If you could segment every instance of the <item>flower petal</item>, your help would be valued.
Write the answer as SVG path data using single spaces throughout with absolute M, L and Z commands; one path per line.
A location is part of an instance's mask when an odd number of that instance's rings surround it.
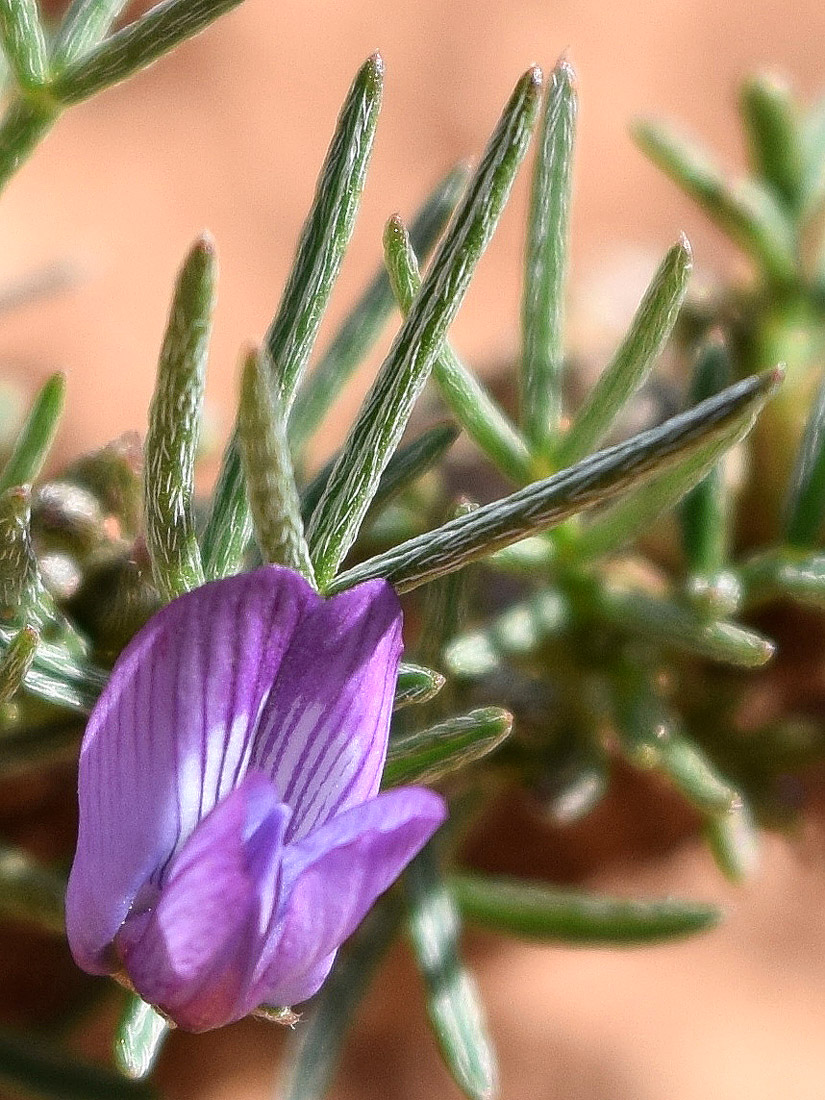
M 284 834 L 291 811 L 278 801 L 274 788 L 262 773 L 253 771 L 201 821 L 172 863 L 167 880 L 149 910 L 128 916 L 115 941 L 128 975 L 141 997 L 165 1011 L 178 1025 L 197 1032 L 224 1025 L 247 1014 L 258 1002 L 250 1003 L 249 989 L 260 941 L 261 927 L 267 924 L 278 889 Z
M 423 788 L 400 788 L 385 793 L 334 818 L 302 840 L 287 846 L 284 852 L 282 890 L 285 903 L 257 969 L 259 1001 L 282 1005 L 300 1003 L 316 992 L 333 962 L 335 951 L 355 929 L 379 895 L 386 890 L 442 823 L 447 813 L 442 797 Z
M 362 584 L 308 610 L 296 630 L 262 714 L 252 758 L 255 764 L 270 775 L 283 801 L 292 807 L 294 815 L 288 839 L 300 838 L 332 816 L 377 794 L 382 772 L 401 646 L 401 611 L 395 592 L 381 580 Z
M 121 656 L 89 720 L 81 752 L 79 776 L 80 819 L 78 845 L 67 894 L 67 927 L 70 945 L 78 964 L 91 972 L 109 973 L 116 962 L 107 950 L 141 887 L 149 880 L 161 887 L 166 867 L 202 817 L 235 786 L 247 767 L 253 734 L 263 704 L 294 631 L 304 611 L 322 601 L 306 582 L 290 570 L 273 566 L 204 586 L 167 605 L 139 632 Z

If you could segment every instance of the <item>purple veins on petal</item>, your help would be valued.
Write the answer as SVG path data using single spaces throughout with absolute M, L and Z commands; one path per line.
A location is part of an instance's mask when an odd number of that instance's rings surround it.
M 296 629 L 262 713 L 252 755 L 254 763 L 270 774 L 283 800 L 293 808 L 294 816 L 288 837 L 299 836 L 334 814 L 374 796 L 378 790 L 386 753 L 387 736 L 401 648 L 401 615 L 397 599 L 391 588 L 381 581 L 360 585 L 308 610 Z
M 123 652 L 89 721 L 81 752 L 79 775 L 80 829 L 67 897 L 67 929 L 77 963 L 96 974 L 124 970 L 139 992 L 183 1027 L 198 1031 L 236 1020 L 264 1002 L 296 1002 L 314 993 L 327 974 L 339 945 L 439 825 L 445 812 L 441 798 L 423 789 L 398 790 L 376 797 L 384 763 L 391 707 L 401 648 L 401 614 L 396 595 L 384 581 L 369 582 L 324 602 L 296 572 L 273 566 L 204 586 L 171 603 L 153 618 Z

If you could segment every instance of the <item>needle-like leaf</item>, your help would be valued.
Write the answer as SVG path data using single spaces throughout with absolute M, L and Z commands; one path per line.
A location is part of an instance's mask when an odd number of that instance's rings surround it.
M 436 696 L 444 686 L 446 678 L 437 671 L 409 662 L 402 662 L 399 669 L 394 700 L 394 710 L 399 710 L 408 706 L 428 702 Z
M 163 599 L 169 600 L 203 583 L 204 576 L 192 513 L 195 461 L 200 429 L 205 376 L 215 292 L 216 266 L 213 246 L 206 237 L 197 241 L 180 271 L 159 362 L 157 382 L 149 414 L 149 428 L 145 444 L 144 501 L 146 536 L 154 580 Z
M 404 878 L 409 908 L 408 924 L 410 939 L 426 988 L 428 1016 L 445 1063 L 457 1085 L 469 1100 L 489 1100 L 497 1094 L 497 1070 L 495 1054 L 488 1034 L 482 1006 L 475 982 L 459 954 L 460 919 L 448 885 L 444 881 L 437 866 L 435 850 L 431 842 L 411 863 Z
M 449 881 L 460 910 L 467 920 L 499 932 L 541 942 L 588 946 L 604 945 L 619 946 L 647 945 L 683 937 L 711 929 L 720 921 L 721 913 L 714 906 L 671 899 L 655 900 L 619 899 L 557 889 L 530 882 L 466 874 L 451 876 Z
M 811 410 L 790 482 L 787 509 L 786 536 L 791 545 L 802 548 L 815 546 L 825 515 L 825 383 L 823 381 Z
M 7 107 L 0 123 L 0 190 L 2 190 L 53 124 L 57 116 L 56 107 L 45 102 L 26 99 L 21 96 L 12 100 Z
M 788 86 L 782 79 L 766 74 L 746 78 L 741 88 L 740 106 L 747 129 L 750 159 L 753 170 L 774 190 L 791 211 L 797 211 L 801 205 L 804 164 L 801 118 Z
M 398 449 L 385 469 L 371 503 L 370 510 L 373 514 L 395 497 L 435 464 L 453 444 L 460 433 L 460 429 L 450 424 L 439 424 L 425 431 L 411 443 Z M 338 459 L 336 454 L 319 472 L 302 493 L 301 502 L 302 514 L 307 520 L 316 508 L 332 471 Z
M 785 211 L 769 191 L 752 181 L 743 181 L 735 186 L 730 185 L 703 152 L 690 143 L 656 123 L 641 122 L 634 129 L 634 136 L 639 147 L 720 226 L 762 265 L 769 276 L 777 282 L 794 280 L 797 266 L 795 233 Z
M 825 553 L 803 554 L 798 552 L 782 550 L 765 552 L 744 562 L 739 573 L 743 586 L 745 606 L 753 607 L 775 599 L 792 599 L 818 610 L 825 609 Z
M 767 663 L 774 654 L 774 644 L 761 634 L 726 621 L 714 621 L 683 605 L 634 590 L 605 585 L 599 592 L 598 607 L 600 613 L 617 627 L 634 635 L 681 652 L 743 668 L 757 668 Z
M 721 466 L 717 462 L 684 499 L 680 511 L 680 516 L 685 556 L 692 571 L 698 574 L 711 574 L 722 568 L 727 554 L 729 501 Z M 724 343 L 717 339 L 707 342 L 697 358 L 691 390 L 691 400 L 701 401 L 722 390 L 729 383 L 731 372 L 730 362 Z
M 509 194 L 513 179 L 526 151 L 536 113 L 541 79 L 540 71 L 532 68 L 517 85 L 445 236 L 425 276 L 423 284 L 358 415 L 311 522 L 307 535 L 321 590 L 331 582 L 356 536 L 384 469 L 401 438 L 415 402 L 427 380 L 448 329 L 459 308 L 478 261 L 492 235 Z
M 128 993 L 115 1037 L 114 1052 L 117 1067 L 129 1078 L 138 1080 L 147 1076 L 152 1070 L 169 1030 L 169 1025 L 154 1009 L 134 993 Z
M 83 55 L 67 64 L 55 74 L 49 86 L 52 97 L 61 104 L 67 105 L 79 102 L 124 80 L 136 72 L 146 67 L 187 39 L 194 37 L 220 16 L 238 5 L 242 0 L 164 0 L 143 15 Z
M 248 354 L 244 365 L 238 421 L 239 444 L 242 457 L 250 505 L 260 548 L 266 561 L 284 565 L 300 573 L 314 585 L 314 575 L 304 535 L 300 500 L 295 482 L 286 434 L 286 425 L 265 372 L 266 368 L 257 351 L 253 350 Z
M 782 372 L 777 369 L 747 379 L 657 427 L 588 458 L 573 467 L 454 520 L 433 531 L 411 539 L 338 575 L 328 588 L 336 592 L 371 577 L 384 576 L 401 592 L 417 587 L 536 532 L 547 529 L 578 512 L 616 497 L 619 493 L 684 460 L 717 433 L 726 431 L 733 420 L 739 422 L 746 409 L 754 416 L 782 380 Z
M 264 339 L 273 393 L 287 418 L 315 341 L 320 323 L 352 232 L 369 161 L 382 98 L 383 63 L 376 53 L 360 69 L 345 100 L 317 185 L 315 196 L 298 244 L 295 260 L 277 312 Z M 207 580 L 239 571 L 252 534 L 252 525 L 235 431 L 225 453 L 211 511 L 202 539 L 202 553 Z
M 344 385 L 377 338 L 393 308 L 394 297 L 386 270 L 383 264 L 344 322 L 316 367 L 306 379 L 297 394 L 290 414 L 288 435 L 293 454 L 300 455 L 312 434 L 324 418 Z M 427 257 L 442 233 L 468 180 L 468 169 L 462 164 L 451 171 L 436 187 L 414 218 L 410 230 L 410 237 L 416 254 Z
M 628 669 L 620 684 L 620 704 L 617 711 L 620 744 L 629 761 L 638 767 L 660 771 L 705 816 L 725 816 L 741 804 L 741 797 L 702 750 L 679 729 L 676 719 L 643 676 Z
M 358 1007 L 378 966 L 401 928 L 403 911 L 397 897 L 384 895 L 338 956 L 332 972 L 317 997 L 311 1017 L 301 1028 L 300 1045 L 288 1070 L 286 1082 L 276 1095 L 282 1100 L 323 1100 L 327 1095 L 343 1043 Z
M 31 484 L 39 474 L 47 456 L 55 435 L 64 404 L 66 384 L 64 375 L 57 373 L 46 382 L 35 399 L 28 417 L 19 434 L 12 453 L 0 475 L 0 493 L 16 485 Z
M 12 637 L 7 647 L 0 657 L 0 704 L 9 701 L 19 689 L 31 668 L 39 641 L 39 632 L 30 626 L 25 626 Z
M 524 298 L 522 308 L 522 424 L 534 453 L 547 458 L 558 427 L 562 410 L 561 388 L 564 351 L 564 301 L 568 262 L 573 152 L 577 109 L 575 73 L 563 57 L 552 73 L 548 89 L 540 144 L 534 169 L 527 242 Z
M 741 884 L 751 877 L 757 867 L 759 859 L 759 838 L 758 831 L 748 807 L 744 803 L 733 807 L 729 813 L 711 817 L 705 823 L 704 833 L 712 851 L 717 865 L 730 881 Z
M 485 388 L 463 364 L 446 341 L 432 368 L 433 377 L 444 402 L 468 435 L 502 472 L 519 485 L 531 479 L 530 456 L 524 440 Z M 394 293 L 404 316 L 408 314 L 421 285 L 417 258 L 403 222 L 396 216 L 390 219 L 385 236 L 385 259 Z
M 45 38 L 39 15 L 37 0 L 0 0 L 0 38 L 5 55 L 17 81 L 22 88 L 28 91 L 42 87 L 48 77 L 48 57 Z
M 672 330 L 685 295 L 692 266 L 692 254 L 687 240 L 683 237 L 667 254 L 653 278 L 637 310 L 627 334 L 610 364 L 606 367 L 576 416 L 571 428 L 559 445 L 557 461 L 561 465 L 567 465 L 582 458 L 601 442 L 627 401 L 646 380 Z
M 389 787 L 412 783 L 434 783 L 446 775 L 464 768 L 494 751 L 509 735 L 512 729 L 513 716 L 499 707 L 484 707 L 460 716 L 448 718 L 431 727 L 413 732 L 405 732 L 391 738 L 389 742 L 382 786 Z
M 59 72 L 68 64 L 81 58 L 87 54 L 105 38 L 115 21 L 128 4 L 129 0 L 72 0 L 56 34 L 51 55 L 51 64 L 53 71 Z

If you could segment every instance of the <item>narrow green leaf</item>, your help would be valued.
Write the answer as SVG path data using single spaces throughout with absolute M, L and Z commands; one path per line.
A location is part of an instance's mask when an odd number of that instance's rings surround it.
M 154 580 L 162 597 L 168 601 L 205 582 L 192 512 L 195 460 L 198 446 L 206 368 L 215 295 L 216 265 L 213 244 L 204 236 L 193 247 L 180 271 L 159 362 L 158 375 L 149 415 L 149 427 L 145 443 L 144 498 L 147 543 Z
M 466 874 L 452 875 L 449 881 L 460 910 L 465 919 L 502 933 L 530 940 L 580 946 L 629 946 L 655 944 L 705 931 L 717 925 L 722 915 L 714 906 L 671 899 L 655 900 L 618 899 L 558 889 L 530 882 Z
M 467 576 L 461 573 L 453 573 L 430 585 L 425 595 L 422 612 L 423 625 L 417 644 L 417 654 L 428 664 L 442 665 L 445 646 L 449 639 L 455 636 L 462 628 L 467 609 Z M 459 501 L 449 518 L 457 518 L 475 511 L 479 505 L 465 498 Z M 443 696 L 439 701 L 442 708 L 446 700 Z
M 446 648 L 444 658 L 446 668 L 458 677 L 480 678 L 487 675 L 508 659 L 516 659 L 534 654 L 548 641 L 559 637 L 571 624 L 570 609 L 566 600 L 560 593 L 551 589 L 542 591 L 522 602 L 514 604 L 484 628 L 455 638 Z
M 30 524 L 31 518 L 30 495 L 28 487 L 14 487 L 5 491 L 0 497 L 0 620 L 24 625 L 27 614 L 31 614 L 38 627 L 43 625 L 44 618 L 39 600 L 40 592 L 39 575 L 31 543 Z
M 360 411 L 310 524 L 308 539 L 320 587 L 328 587 L 356 536 L 384 469 L 405 430 L 412 408 L 427 380 L 448 329 L 459 308 L 478 261 L 494 231 L 527 146 L 536 114 L 541 78 L 539 69 L 531 69 L 518 83 L 428 271 L 419 292 Z
M 8 702 L 22 685 L 31 668 L 39 641 L 39 632 L 30 626 L 24 626 L 18 633 L 14 635 L 0 657 L 0 704 Z
M 56 34 L 51 55 L 51 67 L 54 72 L 60 72 L 70 63 L 85 56 L 106 37 L 115 21 L 128 4 L 129 0 L 72 0 Z
M 384 576 L 402 592 L 428 582 L 536 532 L 547 529 L 578 512 L 612 498 L 652 475 L 684 460 L 711 437 L 741 417 L 747 409 L 753 416 L 780 384 L 782 371 L 774 370 L 747 379 L 657 427 L 580 462 L 576 466 L 527 487 L 499 501 L 481 507 L 469 515 L 451 521 L 436 530 L 411 539 L 337 576 L 328 590 L 339 591 L 371 577 Z
M 32 664 L 23 681 L 26 690 L 40 698 L 83 714 L 88 714 L 106 682 L 108 674 L 81 657 L 69 651 L 64 645 L 40 640 Z M 0 628 L 0 654 L 5 653 L 15 636 L 14 632 Z
M 642 674 L 635 670 L 626 670 L 619 690 L 620 702 L 617 712 L 620 745 L 627 759 L 638 767 L 663 773 L 693 806 L 705 815 L 715 816 L 726 815 L 742 802 L 740 795 L 721 774 L 705 753 L 678 728 L 677 720 Z
M 750 160 L 753 171 L 762 177 L 792 211 L 798 210 L 802 200 L 803 157 L 801 119 L 787 83 L 776 76 L 762 74 L 745 79 L 741 89 L 740 106 L 747 131 Z
M 616 550 L 630 539 L 647 531 L 656 520 L 670 511 L 684 495 L 712 471 L 725 453 L 749 432 L 762 406 L 761 401 L 751 406 L 743 404 L 739 414 L 721 422 L 706 437 L 703 443 L 672 467 L 626 495 L 623 499 L 599 512 L 587 523 L 576 542 L 576 554 L 581 559 L 593 560 Z
M 742 883 L 751 878 L 757 867 L 759 859 L 759 835 L 749 809 L 746 804 L 741 803 L 731 809 L 729 813 L 710 818 L 705 822 L 704 835 L 712 851 L 717 865 L 729 880 L 735 883 Z
M 383 265 L 349 314 L 316 367 L 308 377 L 297 394 L 290 414 L 288 435 L 293 454 L 300 455 L 311 436 L 328 412 L 343 387 L 378 337 L 393 308 L 394 298 L 386 270 Z M 427 257 L 442 233 L 467 182 L 468 170 L 462 165 L 452 170 L 438 185 L 415 216 L 410 229 L 410 237 L 417 255 Z
M 724 454 L 749 431 L 755 418 L 754 410 L 749 410 L 741 419 L 710 435 L 706 443 L 672 469 L 642 485 L 617 503 L 608 506 L 585 525 L 576 544 L 576 552 L 582 559 L 593 560 L 613 552 L 635 537 L 645 534 L 656 520 L 665 515 L 695 486 L 714 469 Z
M 52 97 L 61 104 L 67 105 L 80 102 L 120 82 L 149 65 L 184 41 L 195 36 L 221 15 L 237 6 L 242 0 L 164 0 L 137 19 L 55 73 L 49 87 Z
M 2 1031 L 0 1035 L 0 1081 L 13 1090 L 49 1100 L 152 1100 L 157 1095 L 147 1084 L 126 1081 L 111 1071 L 83 1063 L 49 1045 Z
M 312 207 L 303 228 L 292 269 L 277 312 L 266 335 L 265 343 L 272 370 L 273 386 L 283 409 L 290 410 L 314 344 L 323 314 L 352 233 L 369 163 L 383 92 L 383 61 L 377 52 L 366 61 L 355 78 L 341 111 L 334 136 L 320 175 Z
M 64 405 L 66 384 L 64 375 L 58 373 L 51 376 L 39 392 L 33 403 L 28 417 L 19 434 L 13 450 L 0 475 L 0 492 L 17 485 L 31 484 L 39 475 L 53 441 Z
M 371 503 L 370 511 L 373 515 L 439 461 L 460 434 L 460 429 L 450 424 L 440 424 L 424 432 L 411 443 L 398 449 L 383 472 L 377 489 Z M 321 470 L 302 493 L 301 502 L 302 515 L 307 519 L 311 516 L 319 501 L 339 456 L 335 455 Z
M 254 527 L 238 444 L 237 422 L 225 452 L 212 499 L 211 510 L 201 538 L 201 557 L 206 580 L 214 580 L 238 573 L 242 570 L 246 554 L 254 534 Z
M 411 783 L 434 783 L 449 774 L 474 763 L 496 749 L 509 735 L 512 729 L 513 716 L 499 707 L 483 707 L 464 715 L 448 718 L 426 729 L 390 737 L 382 785 L 386 788 Z
M 61 936 L 65 934 L 64 901 L 66 886 L 65 878 L 39 863 L 22 850 L 0 844 L 0 916 L 33 924 L 46 931 Z
M 34 627 L 39 633 L 56 638 L 77 658 L 85 654 L 86 644 L 56 605 L 53 597 L 44 585 L 31 541 L 31 499 L 28 486 L 12 488 L 0 495 L 0 622 L 20 628 L 26 625 Z
M 298 244 L 295 260 L 277 311 L 265 338 L 266 352 L 271 367 L 273 391 L 281 409 L 288 416 L 320 326 L 321 320 L 352 232 L 370 158 L 382 95 L 383 63 L 377 53 L 364 64 L 354 80 L 344 104 L 317 185 L 315 196 Z M 202 553 L 207 580 L 239 571 L 252 533 L 252 525 L 235 431 L 224 456 L 211 511 L 202 539 Z
M 278 1095 L 284 1100 L 323 1100 L 329 1089 L 344 1040 L 358 1008 L 380 963 L 399 932 L 402 916 L 402 909 L 396 898 L 384 895 L 342 950 L 329 977 L 316 998 L 310 1020 L 302 1025 L 300 1045 L 288 1069 L 286 1082 Z
M 21 96 L 10 101 L 0 122 L 0 191 L 4 187 L 29 156 L 38 143 L 50 129 L 57 116 L 57 111 L 53 106 L 39 101 L 35 102 Z M 12 4 L 14 0 L 7 0 Z
M 48 58 L 45 38 L 39 15 L 37 0 L 0 0 L 0 38 L 3 50 L 18 83 L 24 89 L 30 91 L 43 87 L 48 74 Z
M 444 402 L 468 435 L 502 472 L 518 484 L 529 481 L 531 474 L 530 456 L 524 440 L 485 388 L 464 365 L 446 341 L 432 367 L 432 374 Z M 399 216 L 390 219 L 385 236 L 385 258 L 394 294 L 404 316 L 408 314 L 421 285 L 418 262 L 405 227 Z
M 431 468 L 437 465 L 459 436 L 461 431 L 457 426 L 447 423 L 437 425 L 423 432 L 409 444 L 398 449 L 390 460 L 382 474 L 368 511 L 371 516 L 392 501 Z
M 426 987 L 428 1017 L 446 1065 L 457 1085 L 469 1100 L 489 1100 L 498 1094 L 496 1057 L 488 1033 L 481 1000 L 473 978 L 460 957 L 460 918 L 449 888 L 442 878 L 437 865 L 434 848 L 431 843 L 410 864 L 404 878 L 409 910 L 408 924 L 410 940 Z
M 578 104 L 573 70 L 563 57 L 552 73 L 547 94 L 540 145 L 535 163 L 529 216 L 522 321 L 522 421 L 526 435 L 535 454 L 548 458 L 562 414 L 562 375 L 564 355 L 564 310 L 569 248 L 573 153 Z
M 792 551 L 767 551 L 744 562 L 739 574 L 743 586 L 745 605 L 750 608 L 777 599 L 792 599 L 818 610 L 825 609 L 825 554 L 802 554 Z
M 692 255 L 687 238 L 683 238 L 670 249 L 653 278 L 637 310 L 627 334 L 609 365 L 604 370 L 576 416 L 571 427 L 559 446 L 558 463 L 564 465 L 577 461 L 593 450 L 602 440 L 629 398 L 643 385 L 670 335 L 685 295 L 692 266 Z
M 138 1080 L 147 1076 L 152 1070 L 169 1030 L 169 1025 L 156 1011 L 136 994 L 128 993 L 121 1018 L 115 1035 L 114 1054 L 116 1065 L 127 1078 Z
M 792 224 L 773 196 L 753 181 L 743 181 L 735 186 L 729 185 L 717 168 L 700 150 L 660 125 L 643 121 L 634 128 L 634 136 L 639 147 L 724 230 L 762 265 L 769 276 L 779 282 L 792 281 L 796 274 L 796 244 Z
M 408 706 L 420 704 L 430 701 L 441 691 L 445 683 L 445 677 L 438 672 L 423 666 L 408 662 L 403 662 L 400 666 L 394 699 L 394 710 L 399 710 Z M 0 676 L 2 673 L 2 666 L 0 666 Z
M 639 591 L 604 585 L 599 592 L 597 601 L 599 614 L 624 631 L 678 651 L 743 668 L 757 668 L 767 663 L 773 655 L 775 647 L 771 641 L 758 633 L 725 621 L 710 621 L 690 608 Z
M 299 495 L 295 482 L 286 434 L 286 425 L 265 373 L 266 367 L 257 351 L 253 350 L 247 355 L 243 373 L 238 421 L 239 443 L 250 505 L 260 548 L 266 561 L 284 565 L 298 572 L 314 585 L 315 579 L 304 534 Z
M 816 545 L 825 515 L 825 381 L 823 381 L 811 410 L 790 481 L 787 509 L 786 536 L 791 545 L 802 548 Z
M 686 560 L 692 572 L 700 574 L 711 574 L 723 568 L 727 553 L 729 501 L 720 464 L 715 464 L 683 500 L 680 512 L 682 538 Z M 698 356 L 695 366 L 691 390 L 691 400 L 695 402 L 703 400 L 719 392 L 729 383 L 731 372 L 730 362 L 724 343 L 718 338 L 707 343 Z

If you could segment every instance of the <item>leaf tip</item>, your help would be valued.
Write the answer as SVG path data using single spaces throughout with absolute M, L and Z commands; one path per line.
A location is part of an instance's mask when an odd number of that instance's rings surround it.
M 388 218 L 385 226 L 384 235 L 384 239 L 385 245 L 406 245 L 408 238 L 408 232 L 404 221 L 399 213 L 395 213 Z
M 204 229 L 195 240 L 192 250 L 193 254 L 201 255 L 205 258 L 211 259 L 215 258 L 216 252 L 216 245 L 215 240 L 212 234 L 208 229 Z
M 554 84 L 562 83 L 568 85 L 571 91 L 576 92 L 577 79 L 575 70 L 569 59 L 567 49 L 559 57 L 553 70 L 552 77 Z
M 371 54 L 362 67 L 362 73 L 370 88 L 376 92 L 380 91 L 383 85 L 385 67 L 383 58 L 380 52 L 377 50 Z
M 541 67 L 534 63 L 525 74 L 524 81 L 527 85 L 536 91 L 540 90 L 543 83 L 543 73 Z

